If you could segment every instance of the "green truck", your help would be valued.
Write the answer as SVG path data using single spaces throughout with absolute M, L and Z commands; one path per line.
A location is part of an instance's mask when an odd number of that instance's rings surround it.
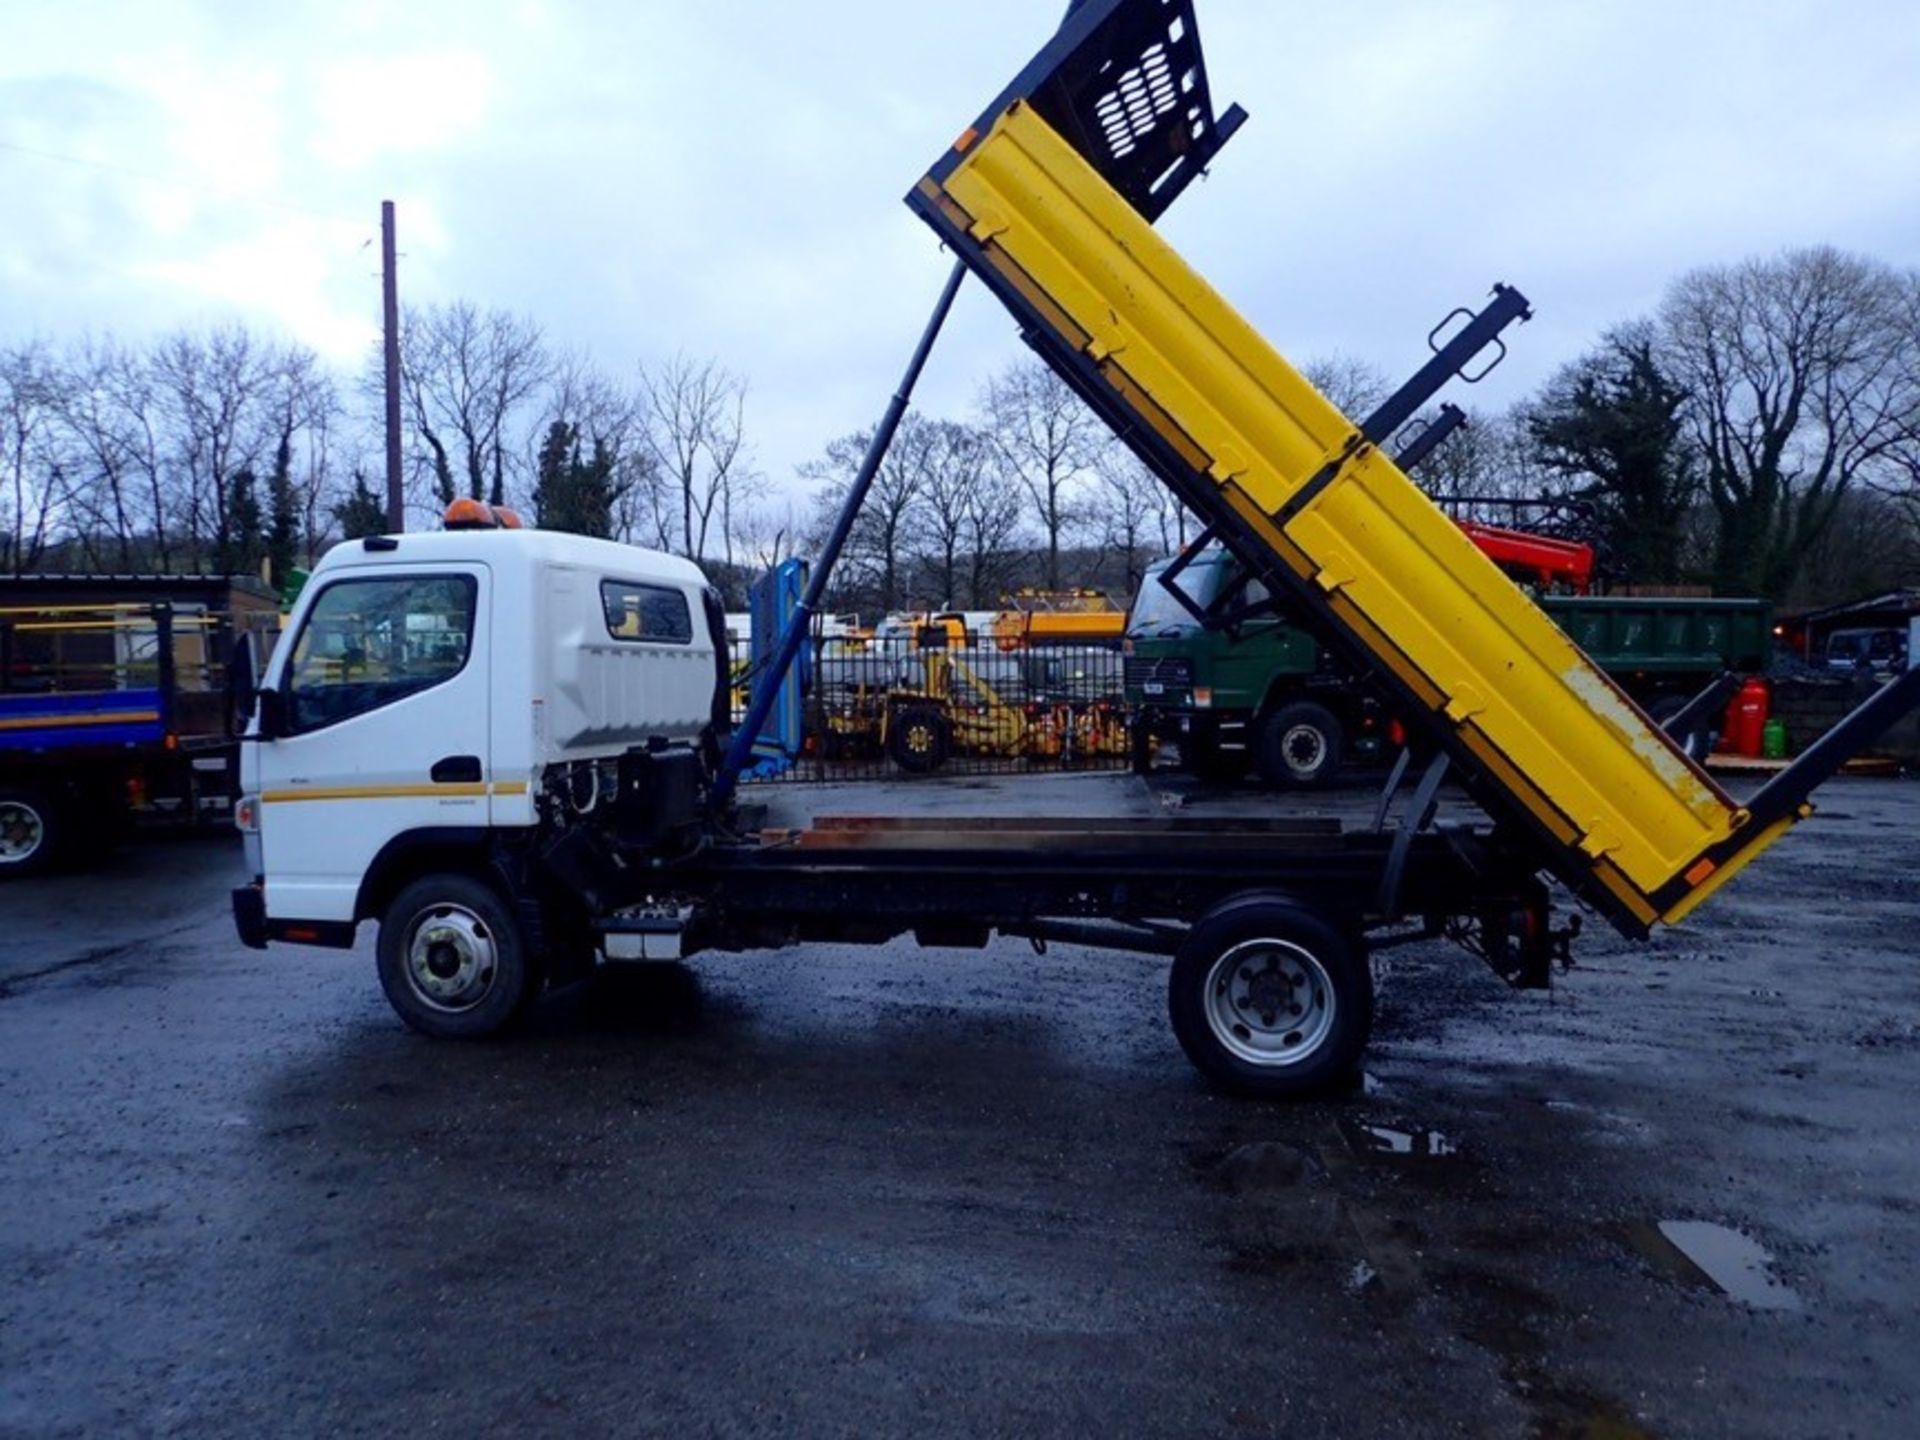
M 1223 548 L 1208 548 L 1176 575 L 1179 597 L 1162 581 L 1173 561 L 1149 568 L 1130 611 L 1125 642 L 1125 687 L 1143 749 L 1150 739 L 1172 740 L 1187 767 L 1207 779 L 1232 779 L 1251 768 L 1272 785 L 1306 787 L 1325 783 L 1347 760 L 1380 759 L 1403 744 L 1404 735 L 1377 688 L 1274 606 L 1261 582 L 1247 578 Z M 1539 596 L 1541 606 L 1601 668 L 1657 721 L 1665 721 L 1724 672 L 1762 672 L 1771 652 L 1771 607 L 1765 600 L 1551 595 Z M 1205 623 L 1194 610 L 1215 612 Z

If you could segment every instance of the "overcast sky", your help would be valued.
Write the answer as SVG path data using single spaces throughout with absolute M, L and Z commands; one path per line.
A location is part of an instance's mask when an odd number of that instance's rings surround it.
M 751 380 L 749 426 L 762 469 L 781 483 L 830 436 L 869 424 L 883 406 L 946 267 L 899 197 L 1054 28 L 1062 0 L 615 3 L 347 0 L 265 6 L 212 0 L 0 0 L 0 342 L 110 330 L 128 338 L 234 315 L 307 342 L 346 369 L 359 367 L 378 325 L 378 201 L 398 201 L 405 299 L 461 297 L 534 315 L 558 344 L 586 349 L 612 370 L 678 350 L 716 356 Z M 1340 352 L 1408 373 L 1440 315 L 1507 279 L 1536 302 L 1507 367 L 1464 400 L 1497 407 L 1525 392 L 1612 323 L 1649 310 L 1677 272 L 1820 241 L 1920 264 L 1920 0 L 1459 0 L 1455 3 L 1199 0 L 1216 102 L 1241 101 L 1253 120 L 1162 225 L 1195 264 L 1294 360 Z M 983 375 L 1022 353 L 1006 316 L 976 287 L 962 307 L 921 393 L 927 409 L 964 410 Z

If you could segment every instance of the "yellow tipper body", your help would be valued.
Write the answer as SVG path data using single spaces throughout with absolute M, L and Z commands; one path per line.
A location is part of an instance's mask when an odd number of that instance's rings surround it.
M 984 260 L 1123 395 L 1134 412 L 1214 486 L 1241 526 L 1326 599 L 1328 617 L 1395 674 L 1419 701 L 1446 717 L 1487 778 L 1519 803 L 1572 869 L 1637 925 L 1676 920 L 1765 845 L 1728 845 L 1749 817 L 1629 702 L 1540 609 L 1496 568 L 1399 468 L 1256 333 L 1027 102 L 1015 102 L 985 134 L 963 137 L 964 155 L 943 181 L 924 180 L 920 194 L 980 247 Z

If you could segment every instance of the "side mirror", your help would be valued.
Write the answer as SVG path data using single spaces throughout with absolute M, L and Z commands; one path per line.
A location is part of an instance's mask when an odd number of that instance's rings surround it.
M 267 741 L 278 739 L 287 732 L 286 696 L 280 689 L 266 688 L 259 691 L 256 697 L 257 715 L 256 735 L 260 740 Z
M 284 694 L 276 689 L 261 687 L 259 683 L 260 658 L 257 637 L 249 632 L 236 637 L 230 656 L 227 675 L 229 737 L 237 739 L 274 740 L 286 733 L 286 703 Z M 253 729 L 251 738 L 247 734 L 250 723 Z
M 252 633 L 241 633 L 233 642 L 229 655 L 226 673 L 227 707 L 227 726 L 229 738 L 243 737 L 253 716 L 258 689 L 256 652 Z

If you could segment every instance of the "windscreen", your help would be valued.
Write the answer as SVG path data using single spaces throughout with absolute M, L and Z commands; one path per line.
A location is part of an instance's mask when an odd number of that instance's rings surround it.
M 1128 631 L 1129 636 L 1150 638 L 1167 631 L 1177 632 L 1195 628 L 1198 622 L 1160 580 L 1167 566 L 1156 566 L 1145 576 L 1130 613 Z M 1201 558 L 1175 577 L 1175 584 L 1197 605 L 1203 608 L 1217 595 L 1228 568 L 1228 557 L 1219 554 Z

